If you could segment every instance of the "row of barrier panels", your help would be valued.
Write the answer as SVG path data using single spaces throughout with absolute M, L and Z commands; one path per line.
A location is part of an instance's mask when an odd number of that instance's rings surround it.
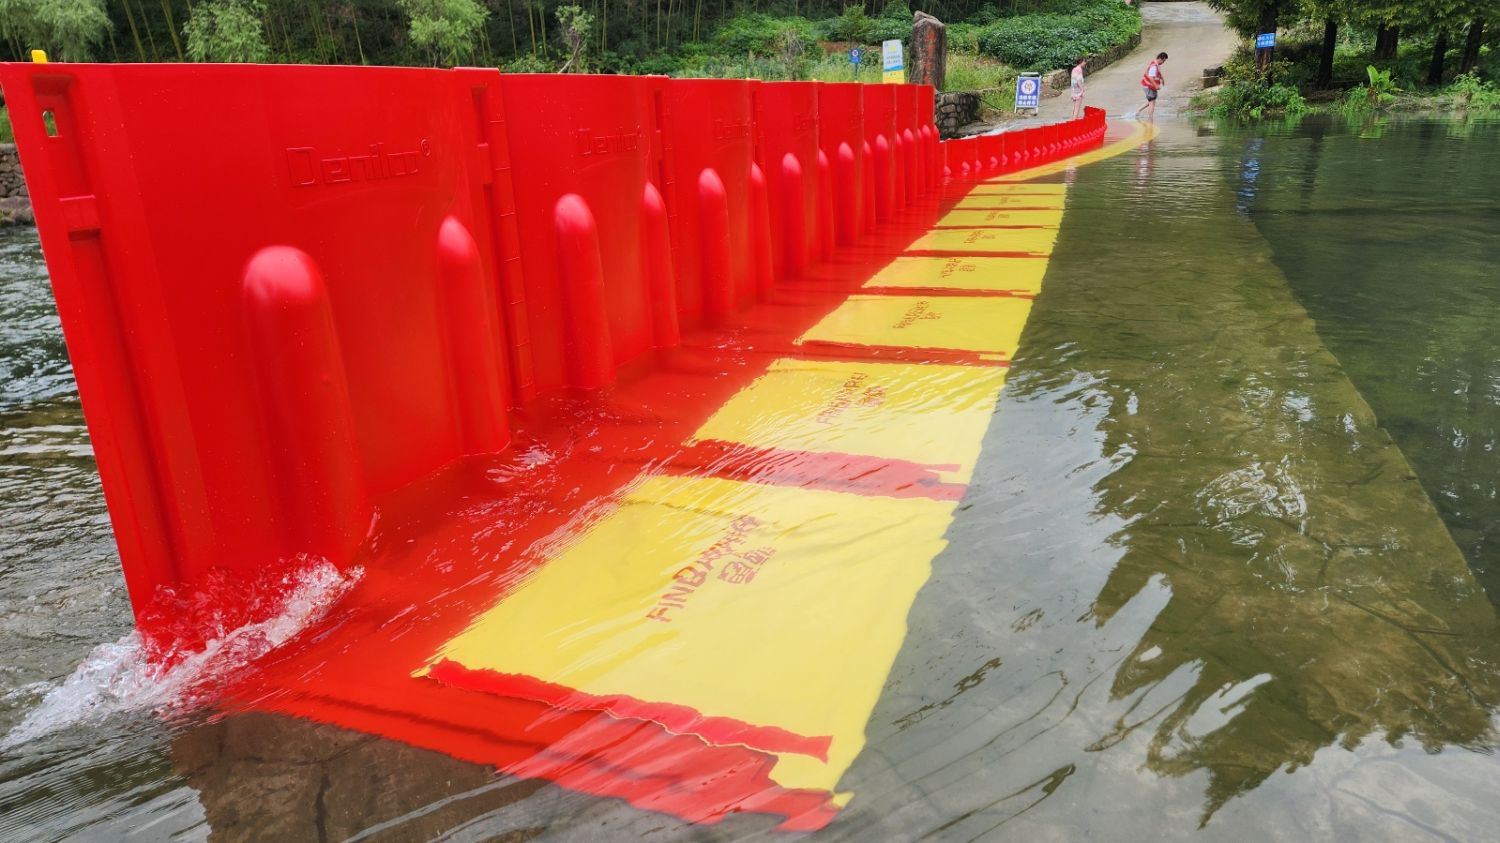
M 1057 124 L 1040 125 L 1014 131 L 976 136 L 944 142 L 942 146 L 946 152 L 946 175 L 954 180 L 974 180 L 1015 172 L 1070 156 L 1102 143 L 1106 129 L 1106 112 L 1101 109 L 1086 106 L 1083 118 Z
M 736 312 L 939 189 L 945 173 L 968 180 L 1053 159 L 1103 139 L 1103 112 L 1059 126 L 939 144 L 930 86 L 500 74 L 494 70 L 274 66 L 6 64 L 0 70 L 132 600 L 139 617 L 159 587 L 249 575 L 268 561 L 306 553 L 348 565 L 367 539 L 378 501 L 461 458 L 507 448 L 511 413 L 544 393 L 610 386 L 621 366 L 678 343 L 684 332 L 729 325 Z

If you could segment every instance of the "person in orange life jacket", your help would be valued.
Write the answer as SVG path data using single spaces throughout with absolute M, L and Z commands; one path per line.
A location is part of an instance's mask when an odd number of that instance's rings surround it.
M 1087 58 L 1086 56 L 1080 56 L 1070 74 L 1071 84 L 1071 96 L 1073 104 L 1073 119 L 1077 119 L 1083 110 L 1084 86 L 1084 70 Z
M 1154 123 L 1154 109 L 1159 92 L 1164 84 L 1164 78 L 1161 72 L 1161 65 L 1169 58 L 1167 53 L 1161 52 L 1148 65 L 1142 77 L 1141 83 L 1145 94 L 1146 103 L 1135 112 L 1138 118 L 1144 114 L 1148 114 Z

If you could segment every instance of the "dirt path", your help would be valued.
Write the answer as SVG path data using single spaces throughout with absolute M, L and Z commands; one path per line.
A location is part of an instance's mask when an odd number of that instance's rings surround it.
M 1201 88 L 1201 75 L 1204 68 L 1220 64 L 1229 56 L 1237 42 L 1236 36 L 1225 27 L 1222 15 L 1203 2 L 1143 2 L 1142 13 L 1145 21 L 1141 45 L 1130 54 L 1086 79 L 1086 104 L 1105 108 L 1111 117 L 1125 116 L 1144 103 L 1139 78 L 1150 59 L 1160 52 L 1168 52 L 1170 57 L 1163 69 L 1167 84 L 1157 105 L 1157 119 L 1176 116 Z M 1063 119 L 1071 115 L 1072 103 L 1065 94 L 1042 102 L 1041 116 L 1046 120 Z

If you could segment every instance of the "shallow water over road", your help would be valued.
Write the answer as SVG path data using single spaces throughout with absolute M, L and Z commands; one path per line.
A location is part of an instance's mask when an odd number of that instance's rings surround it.
M 1067 840 L 1497 838 L 1495 706 L 1500 705 L 1500 627 L 1483 587 L 1493 582 L 1495 380 L 1500 354 L 1485 328 L 1500 312 L 1492 268 L 1500 246 L 1496 126 L 1408 123 L 1369 129 L 1306 124 L 1291 131 L 1168 132 L 1145 149 L 1075 171 L 1056 248 L 959 514 L 907 621 L 907 637 L 866 730 L 867 744 L 839 786 L 857 796 L 816 839 Z M 768 835 L 775 818 L 747 814 L 705 827 L 357 733 L 261 713 L 208 722 L 150 711 L 169 704 L 146 677 L 110 666 L 132 656 L 117 649 L 94 655 L 95 680 L 47 700 L 58 731 L 30 730 L 0 748 L 0 839 L 738 839 Z M 123 638 L 130 618 L 37 250 L 25 233 L 0 232 L 0 407 L 6 430 L 0 465 L 0 730 L 14 730 L 95 646 Z M 1371 184 L 1375 162 L 1392 178 Z

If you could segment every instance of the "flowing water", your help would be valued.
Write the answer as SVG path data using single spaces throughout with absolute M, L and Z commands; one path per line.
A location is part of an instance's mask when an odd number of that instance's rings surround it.
M 841 784 L 854 799 L 817 840 L 1500 839 L 1495 711 L 1500 704 L 1500 494 L 1500 334 L 1489 327 L 1500 315 L 1500 125 L 1425 121 L 1356 127 L 1307 121 L 1293 128 L 1166 132 L 1146 148 L 1074 172 L 1061 233 L 967 494 L 907 622 L 907 637 L 866 730 L 868 741 Z M 0 726 L 0 839 L 420 840 L 735 839 L 766 836 L 776 820 L 748 814 L 706 827 L 348 730 L 265 713 L 208 720 L 180 702 L 216 674 L 150 672 L 141 661 L 34 231 L 0 230 Z M 313 571 L 272 623 L 221 646 L 256 654 L 295 634 L 349 586 L 347 578 Z

